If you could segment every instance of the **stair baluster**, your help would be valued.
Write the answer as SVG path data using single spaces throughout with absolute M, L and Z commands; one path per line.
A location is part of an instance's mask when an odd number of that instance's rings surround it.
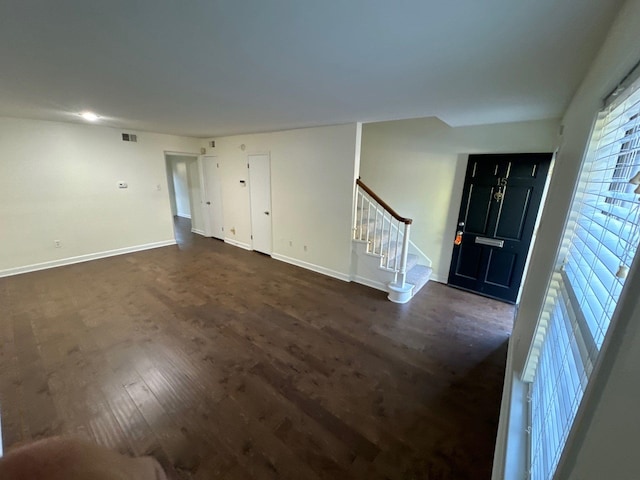
M 393 282 L 388 284 L 389 294 L 389 299 L 396 302 L 404 303 L 411 297 L 415 281 L 407 282 L 409 251 L 410 243 L 412 247 L 412 268 L 416 268 L 416 254 L 421 255 L 427 265 L 422 267 L 422 271 L 429 270 L 426 277 L 422 274 L 420 286 L 424 285 L 430 274 L 430 266 L 431 262 L 410 240 L 410 226 L 413 220 L 401 216 L 395 211 L 359 179 L 356 182 L 356 192 L 354 217 L 355 221 L 353 239 L 366 243 L 366 252 L 380 257 L 380 268 L 393 275 Z M 416 278 L 416 270 L 411 270 L 408 275 L 411 279 Z
M 402 245 L 401 262 L 399 271 L 401 280 L 400 283 L 401 287 L 404 288 L 406 279 L 407 267 L 408 249 L 410 230 L 410 224 L 406 223 L 404 225 L 404 231 L 403 238 L 407 241 L 403 241 Z

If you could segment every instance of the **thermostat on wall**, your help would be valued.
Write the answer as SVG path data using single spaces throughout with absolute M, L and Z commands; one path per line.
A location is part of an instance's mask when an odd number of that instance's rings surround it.
M 123 181 L 119 181 L 118 184 L 118 188 L 123 189 L 129 188 L 127 183 Z

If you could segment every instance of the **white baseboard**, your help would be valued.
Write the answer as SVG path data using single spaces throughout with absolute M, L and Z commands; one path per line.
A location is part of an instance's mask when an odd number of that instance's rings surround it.
M 386 284 L 382 282 L 355 275 L 352 279 L 354 282 L 376 289 L 381 291 L 388 292 L 388 289 Z
M 447 278 L 443 278 L 437 275 L 432 272 L 429 281 L 434 281 L 439 283 L 446 284 L 448 283 L 448 279 Z
M 191 231 L 193 233 L 198 234 L 202 236 L 205 236 L 205 232 L 203 230 L 199 229 L 192 228 Z
M 176 216 L 187 219 L 191 219 L 192 218 L 190 214 L 183 214 L 177 213 Z
M 341 280 L 347 282 L 351 281 L 350 276 L 346 274 L 324 267 L 300 260 L 275 253 L 270 256 L 275 259 L 287 263 L 319 273 Z
M 175 239 L 163 241 L 123 248 L 88 254 L 35 264 L 12 268 L 8 269 L 0 270 L 0 278 L 15 275 L 63 266 L 104 258 L 162 247 L 168 246 L 177 244 Z
M 238 247 L 242 248 L 246 250 L 253 250 L 251 245 L 246 243 L 240 242 L 232 239 L 226 238 L 224 238 L 224 242 L 232 245 Z

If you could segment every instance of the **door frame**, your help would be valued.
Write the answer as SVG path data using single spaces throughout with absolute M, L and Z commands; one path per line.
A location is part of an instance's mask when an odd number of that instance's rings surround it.
M 448 227 L 447 232 L 453 232 L 451 239 L 455 239 L 455 233 L 458 228 L 459 214 L 463 198 L 470 155 L 508 155 L 512 154 L 517 155 L 522 153 L 539 154 L 551 154 L 548 168 L 536 217 L 534 223 L 532 234 L 525 260 L 524 268 L 515 302 L 516 308 L 520 302 L 523 289 L 529 273 L 530 260 L 535 246 L 536 246 L 538 229 L 545 209 L 552 176 L 553 176 L 556 157 L 559 149 L 557 148 L 551 152 L 548 150 L 542 151 L 510 152 L 476 152 L 458 156 L 460 160 L 465 162 L 460 169 L 460 176 L 456 173 L 456 183 L 459 182 L 459 187 L 457 190 L 457 203 L 450 208 L 449 217 L 450 226 Z M 450 270 L 453 259 L 453 247 L 449 257 L 448 265 Z M 459 288 L 478 295 L 482 294 L 456 286 L 450 285 L 453 288 Z M 442 283 L 449 285 L 448 281 L 449 273 L 447 273 L 447 281 Z M 499 302 L 504 300 L 496 299 Z M 487 296 L 487 298 L 495 298 L 493 297 Z
M 269 166 L 269 186 L 270 208 L 271 238 L 271 250 L 268 255 L 272 255 L 273 251 L 273 208 L 273 195 L 272 182 L 271 155 L 270 151 L 249 151 L 246 156 L 247 162 L 247 167 L 248 173 L 247 177 L 249 185 L 249 211 L 251 230 L 251 250 L 254 250 L 253 229 L 253 218 L 251 204 L 251 190 L 252 186 L 251 181 L 251 176 L 249 166 L 250 162 L 249 160 L 250 156 L 263 155 L 268 156 Z
M 163 151 L 165 171 L 168 205 L 169 213 L 171 220 L 172 230 L 173 228 L 173 213 L 171 203 L 171 192 L 173 180 L 173 173 L 169 174 L 169 168 L 173 162 L 167 157 L 174 156 L 192 157 L 197 163 L 197 168 L 198 180 L 200 184 L 199 187 L 202 188 L 202 173 L 200 157 L 201 153 L 165 150 Z M 189 181 L 188 183 L 190 208 L 191 210 L 191 220 L 193 221 L 194 213 L 193 215 L 194 209 L 199 208 L 202 212 L 202 200 L 200 197 L 200 205 L 194 205 L 193 192 L 193 186 Z M 205 233 L 203 231 L 194 229 L 193 223 L 192 224 L 192 233 L 203 234 Z M 157 191 L 161 191 L 161 184 L 157 183 Z M 175 230 L 174 228 L 174 240 L 176 240 Z

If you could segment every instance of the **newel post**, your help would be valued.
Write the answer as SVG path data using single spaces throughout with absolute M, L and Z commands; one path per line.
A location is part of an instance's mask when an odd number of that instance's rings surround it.
M 405 287 L 406 273 L 407 262 L 408 254 L 408 249 L 410 230 L 410 223 L 404 223 L 404 230 L 402 246 L 401 259 L 400 267 L 401 287 Z

